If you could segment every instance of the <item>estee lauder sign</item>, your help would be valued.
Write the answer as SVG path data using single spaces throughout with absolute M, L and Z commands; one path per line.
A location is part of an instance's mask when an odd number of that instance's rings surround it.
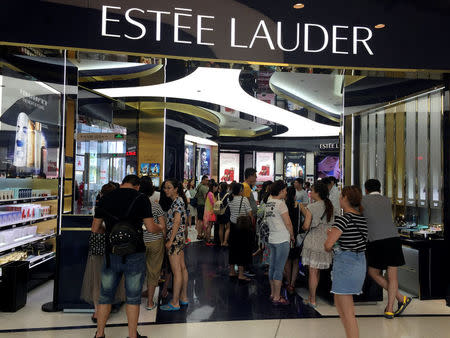
M 148 34 L 152 34 L 155 41 L 169 40 L 168 43 L 216 46 L 216 41 L 207 38 L 207 32 L 215 32 L 215 16 L 197 14 L 190 8 L 174 8 L 174 12 L 151 9 L 135 8 L 126 8 L 102 5 L 101 35 L 105 37 L 122 38 L 133 40 L 141 40 Z M 287 28 L 281 21 L 276 22 L 276 34 L 272 37 L 265 19 L 255 22 L 255 30 L 251 36 L 240 35 L 239 28 L 239 23 L 235 17 L 230 17 L 227 31 L 223 33 L 221 44 L 226 40 L 230 48 L 254 48 L 256 41 L 263 40 L 269 50 L 279 50 L 290 53 L 321 53 L 328 49 L 330 43 L 333 54 L 358 54 L 358 52 L 364 52 L 370 55 L 375 55 L 368 43 L 374 33 L 369 27 L 355 26 L 333 25 L 330 32 L 325 26 L 313 23 L 296 23 L 288 29 L 294 29 L 296 33 L 293 41 L 284 41 L 283 34 Z M 122 12 L 124 21 L 135 27 L 136 33 L 132 35 L 111 33 L 112 26 L 116 23 L 120 23 L 121 19 L 108 17 L 108 13 L 113 10 Z M 162 35 L 162 20 L 163 16 L 173 21 L 173 36 Z M 156 22 L 148 28 L 143 22 L 134 18 L 136 14 L 150 17 L 150 20 Z M 310 43 L 314 29 L 319 36 L 320 40 L 319 47 L 312 48 Z M 180 39 L 180 31 L 188 32 L 193 31 L 195 39 Z M 340 49 L 338 45 L 339 41 L 351 41 L 351 48 Z
M 308 1 L 302 10 L 294 10 L 292 1 L 250 0 L 73 0 L 1 0 L 0 5 L 0 42 L 94 50 L 232 61 L 265 62 L 304 65 L 381 68 L 402 68 L 450 70 L 450 44 L 442 41 L 442 37 L 450 37 L 450 2 L 429 0 L 426 5 L 407 0 L 348 0 L 344 1 L 326 0 Z M 385 24 L 385 29 L 374 29 L 376 24 Z

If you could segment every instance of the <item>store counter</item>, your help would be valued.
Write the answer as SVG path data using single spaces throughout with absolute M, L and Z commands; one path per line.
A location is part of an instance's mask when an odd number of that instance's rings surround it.
M 434 299 L 441 299 L 445 298 L 447 285 L 446 272 L 443 268 L 447 259 L 444 239 L 414 239 L 402 237 L 403 251 L 406 263 L 404 266 L 400 267 L 398 276 L 399 280 L 399 288 L 419 297 L 421 300 Z
M 57 299 L 58 307 L 62 309 L 87 309 L 93 307 L 80 299 L 80 295 L 88 253 L 88 244 L 91 231 L 92 215 L 62 215 L 61 235 L 59 238 L 58 267 L 57 271 L 58 285 L 58 295 Z

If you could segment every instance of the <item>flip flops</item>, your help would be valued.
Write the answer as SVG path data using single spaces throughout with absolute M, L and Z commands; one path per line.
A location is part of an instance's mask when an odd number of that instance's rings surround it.
M 404 296 L 402 304 L 401 302 L 398 303 L 398 307 L 397 311 L 395 311 L 394 315 L 395 317 L 400 316 L 409 304 L 411 303 L 412 299 L 413 298 L 409 297 Z
M 155 302 L 153 305 L 154 306 L 148 307 L 150 306 L 145 306 L 145 309 L 150 311 L 156 308 L 157 306 Z
M 160 307 L 160 310 L 165 311 L 179 311 L 180 309 L 180 307 L 177 307 L 173 306 L 170 302 L 168 303 L 167 304 Z

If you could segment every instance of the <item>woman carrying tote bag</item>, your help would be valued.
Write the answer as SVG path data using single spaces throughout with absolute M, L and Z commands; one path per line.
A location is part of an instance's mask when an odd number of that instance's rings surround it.
M 250 279 L 244 275 L 244 266 L 252 263 L 252 233 L 251 229 L 252 221 L 252 212 L 248 199 L 242 196 L 243 190 L 243 185 L 239 183 L 235 183 L 232 188 L 232 194 L 229 198 L 230 220 L 229 253 L 230 277 L 238 277 L 239 280 L 245 282 L 250 281 Z M 238 265 L 238 275 L 235 270 L 235 265 Z

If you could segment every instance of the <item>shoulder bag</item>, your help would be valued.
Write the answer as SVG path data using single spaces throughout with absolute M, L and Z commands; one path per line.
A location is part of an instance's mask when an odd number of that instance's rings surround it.
M 239 210 L 236 224 L 236 228 L 241 231 L 248 231 L 250 230 L 252 226 L 252 222 L 251 217 L 246 214 L 241 216 L 241 210 L 244 197 L 242 196 L 241 195 L 241 200 Z

